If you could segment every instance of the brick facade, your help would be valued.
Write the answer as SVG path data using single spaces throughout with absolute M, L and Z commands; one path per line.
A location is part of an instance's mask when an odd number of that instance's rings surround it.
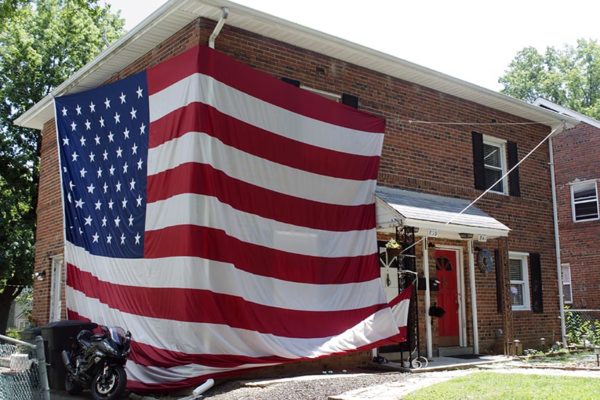
M 587 124 L 582 124 L 558 135 L 554 140 L 554 151 L 561 252 L 561 263 L 568 263 L 571 267 L 572 292 L 573 300 L 572 309 L 600 309 L 600 246 L 600 220 L 590 221 L 574 222 L 572 214 L 571 195 L 571 184 L 577 180 L 582 181 L 592 180 L 597 182 L 600 177 L 600 159 L 598 152 L 600 145 L 600 129 Z
M 358 96 L 360 109 L 384 117 L 387 125 L 379 175 L 379 184 L 412 190 L 468 199 L 476 198 L 482 192 L 474 189 L 471 132 L 475 130 L 481 133 L 518 143 L 520 159 L 550 131 L 548 127 L 534 124 L 520 125 L 487 125 L 496 122 L 527 122 L 517 117 L 411 83 L 226 25 L 217 40 L 216 49 L 240 61 L 277 77 L 291 77 L 310 87 L 338 94 L 345 93 Z M 536 314 L 530 311 L 506 312 L 515 336 L 529 346 L 538 344 L 540 336 L 559 340 L 560 332 L 552 217 L 548 148 L 543 146 L 520 167 L 521 198 L 490 193 L 477 205 L 512 229 L 507 243 L 511 251 L 541 253 L 544 313 Z M 62 241 L 59 180 L 54 122 L 50 121 L 44 126 L 41 165 L 40 193 L 36 256 L 36 270 L 48 269 L 48 257 L 61 251 Z M 198 19 L 111 78 L 116 80 L 156 64 L 200 43 L 206 43 L 214 25 L 213 21 Z M 497 312 L 495 274 L 476 271 L 476 280 L 481 352 L 497 352 L 497 331 L 503 328 L 503 317 Z M 34 312 L 33 316 L 38 324 L 47 323 L 50 291 L 50 279 L 35 283 Z M 486 125 L 454 125 L 410 123 L 409 121 L 438 121 L 482 123 Z M 465 242 L 451 242 L 464 248 L 465 288 L 469 287 Z M 468 338 L 471 343 L 470 295 L 467 289 Z M 491 240 L 480 245 L 493 250 L 498 247 L 498 240 Z M 360 353 L 359 362 L 368 359 L 370 353 Z

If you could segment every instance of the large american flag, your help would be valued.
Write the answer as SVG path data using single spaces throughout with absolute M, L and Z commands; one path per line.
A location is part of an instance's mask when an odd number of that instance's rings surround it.
M 376 241 L 374 193 L 384 129 L 384 120 L 289 85 L 202 45 L 136 75 L 96 89 L 54 99 L 65 214 L 67 281 L 67 305 L 69 317 L 124 327 L 133 333 L 133 350 L 127 365 L 129 389 L 172 389 L 198 384 L 210 377 L 221 377 L 246 369 L 352 352 L 403 338 L 410 291 L 405 291 L 392 308 L 387 302 L 380 282 Z

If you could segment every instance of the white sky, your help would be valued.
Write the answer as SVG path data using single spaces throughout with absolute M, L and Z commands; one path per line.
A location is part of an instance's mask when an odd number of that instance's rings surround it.
M 561 47 L 566 44 L 575 45 L 577 38 L 600 39 L 600 2 L 592 0 L 544 0 L 505 0 L 501 1 L 471 0 L 371 0 L 367 1 L 343 0 L 237 0 L 242 4 L 277 16 L 393 55 L 464 80 L 495 90 L 502 88 L 497 82 L 518 50 L 531 45 L 542 51 L 548 46 Z M 165 0 L 105 0 L 113 5 L 113 9 L 121 9 L 128 31 L 162 4 Z

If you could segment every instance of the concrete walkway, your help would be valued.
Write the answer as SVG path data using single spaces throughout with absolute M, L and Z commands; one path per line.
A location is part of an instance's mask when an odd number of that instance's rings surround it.
M 468 359 L 452 357 L 435 357 L 429 361 L 427 367 L 409 370 L 412 373 L 421 373 L 448 370 L 467 369 L 483 365 L 511 362 L 514 358 L 505 356 L 480 356 L 477 358 L 466 358 Z M 409 372 L 399 363 L 393 362 L 389 362 L 382 365 L 385 369 L 392 369 Z

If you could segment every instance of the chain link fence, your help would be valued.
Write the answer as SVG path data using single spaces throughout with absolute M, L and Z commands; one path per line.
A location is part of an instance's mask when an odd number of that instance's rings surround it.
M 588 347 L 594 345 L 600 345 L 600 310 L 565 309 L 565 320 L 568 345 L 579 345 Z
M 43 341 L 41 337 L 36 338 L 36 344 L 32 344 L 0 335 L 0 400 L 50 400 L 48 382 L 46 372 L 46 364 L 43 345 Z

